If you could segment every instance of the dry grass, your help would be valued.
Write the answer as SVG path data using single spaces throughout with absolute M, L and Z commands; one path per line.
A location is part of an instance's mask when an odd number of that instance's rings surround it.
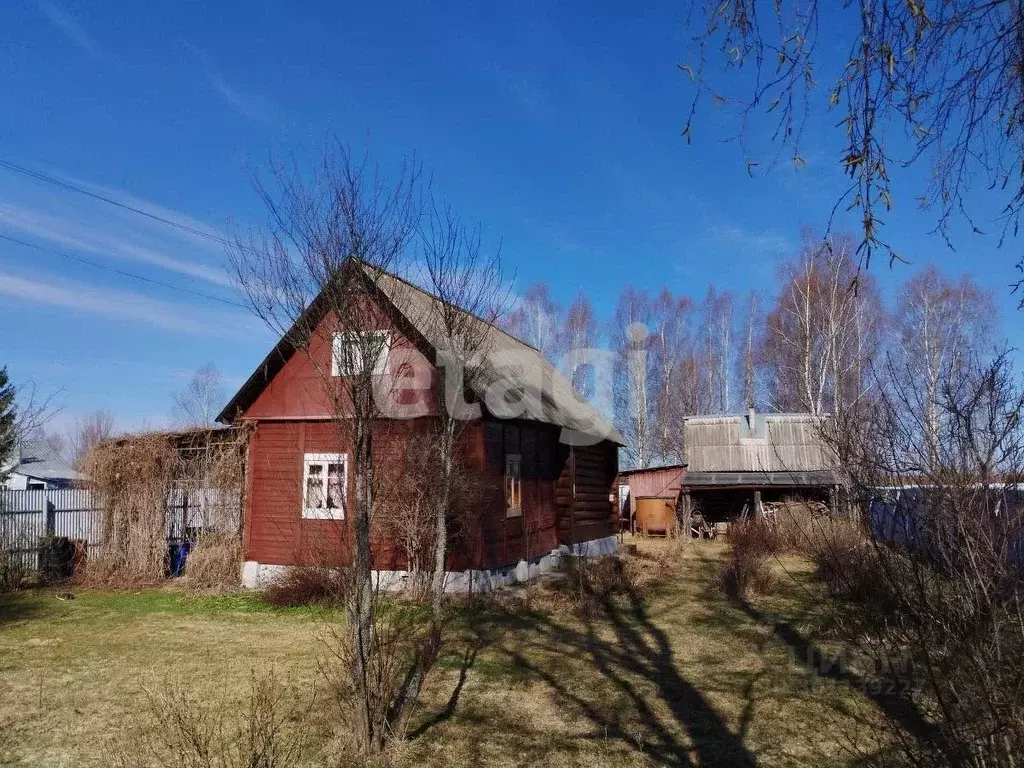
M 801 586 L 753 599 L 746 609 L 727 599 L 718 588 L 727 553 L 721 542 L 696 542 L 684 548 L 668 542 L 640 541 L 627 589 L 614 591 L 605 610 L 586 617 L 571 607 L 505 600 L 459 609 L 406 741 L 386 756 L 391 765 L 465 766 L 584 765 L 588 767 L 698 763 L 702 765 L 848 765 L 843 733 L 874 712 L 870 701 L 841 681 L 814 679 L 798 652 L 776 631 L 780 621 L 805 636 L 814 621 L 812 565 L 791 556 L 781 560 Z M 324 625 L 341 621 L 340 612 L 313 609 L 273 609 L 255 595 L 201 597 L 165 590 L 80 592 L 73 601 L 59 602 L 49 590 L 0 597 L 0 727 L 0 762 L 55 766 L 108 765 L 109 745 L 126 734 L 152 728 L 145 689 L 171 690 L 178 686 L 210 712 L 245 712 L 253 671 L 274 670 L 295 699 L 281 702 L 284 711 L 296 706 L 309 713 L 300 720 L 309 745 L 295 765 L 343 762 L 343 733 L 321 690 L 315 703 L 308 698 L 318 683 Z M 637 583 L 644 583 L 644 598 L 635 600 Z

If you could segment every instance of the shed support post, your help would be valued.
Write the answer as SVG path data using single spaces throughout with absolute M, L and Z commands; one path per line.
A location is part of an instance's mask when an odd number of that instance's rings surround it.
M 763 509 L 760 490 L 754 490 L 753 503 L 755 518 L 759 520 L 763 518 Z

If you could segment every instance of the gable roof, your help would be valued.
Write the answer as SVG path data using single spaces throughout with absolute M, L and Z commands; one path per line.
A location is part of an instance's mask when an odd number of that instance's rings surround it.
M 20 449 L 15 455 L 16 462 L 10 472 L 41 480 L 60 481 L 58 480 L 73 481 L 86 480 L 86 476 L 74 470 L 46 441 L 25 440 L 20 443 Z
M 473 392 L 482 403 L 488 389 L 496 385 L 504 389 L 514 388 L 520 391 L 525 402 L 530 403 L 528 412 L 516 417 L 550 424 L 625 445 L 623 438 L 611 423 L 592 406 L 577 395 L 568 381 L 540 351 L 471 313 L 456 307 L 474 327 L 473 331 L 486 334 L 488 355 L 472 380 Z M 442 300 L 413 284 L 388 272 L 360 263 L 359 272 L 368 285 L 434 350 L 444 346 L 445 335 L 437 307 Z M 289 331 L 278 343 L 218 416 L 218 421 L 228 423 L 248 409 L 296 350 Z M 326 314 L 327 308 L 318 295 L 292 327 L 317 322 Z
M 684 419 L 684 442 L 690 477 L 696 473 L 747 472 L 763 473 L 822 472 L 833 470 L 836 464 L 835 456 L 820 434 L 821 425 L 828 418 L 805 414 L 764 414 L 751 412 L 742 416 L 688 417 Z

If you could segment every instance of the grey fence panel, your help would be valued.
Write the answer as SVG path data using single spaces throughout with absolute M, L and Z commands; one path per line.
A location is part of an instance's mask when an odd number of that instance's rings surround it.
M 89 490 L 77 489 L 19 491 L 0 489 L 0 549 L 17 556 L 28 568 L 35 569 L 41 542 L 52 535 L 87 542 L 89 550 L 94 551 L 103 545 L 103 511 L 98 498 Z M 214 530 L 237 533 L 240 529 L 240 493 L 236 491 L 174 489 L 167 495 L 166 536 L 169 545 L 180 544 L 199 530 Z

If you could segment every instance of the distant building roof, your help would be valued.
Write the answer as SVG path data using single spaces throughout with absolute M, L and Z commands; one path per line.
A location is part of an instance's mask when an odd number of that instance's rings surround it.
M 821 426 L 827 418 L 806 414 L 763 414 L 752 412 L 742 416 L 689 417 L 684 420 L 684 438 L 688 463 L 687 484 L 702 484 L 701 480 L 711 480 L 703 474 L 732 473 L 746 475 L 753 473 L 764 475 L 768 484 L 816 484 L 829 479 L 836 465 L 833 451 L 827 446 L 820 433 Z M 733 477 L 730 484 L 751 479 L 747 477 Z M 786 482 L 775 476 L 790 476 Z
M 12 471 L 14 473 L 42 480 L 57 481 L 78 481 L 87 479 L 86 476 L 74 470 L 46 441 L 34 440 L 24 440 L 20 444 Z

